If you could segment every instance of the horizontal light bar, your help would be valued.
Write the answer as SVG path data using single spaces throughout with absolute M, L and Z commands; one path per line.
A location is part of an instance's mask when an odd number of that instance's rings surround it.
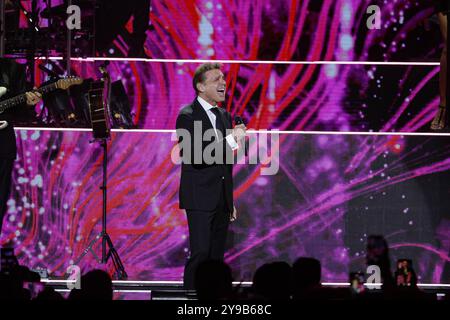
M 114 288 L 113 292 L 120 293 L 150 293 L 153 291 L 151 290 L 115 290 Z M 55 289 L 56 292 L 71 292 L 71 289 Z
M 324 286 L 348 286 L 351 284 L 348 282 L 341 283 L 337 282 L 323 282 L 325 283 L 320 283 Z
M 324 286 L 344 286 L 346 287 L 352 285 L 348 282 L 341 282 L 343 283 L 337 282 L 325 282 L 321 284 Z M 364 283 L 364 286 L 369 287 L 381 287 L 382 285 L 382 283 Z
M 92 129 L 86 128 L 56 128 L 36 127 L 14 127 L 15 130 L 34 131 L 58 131 L 65 132 L 63 131 L 70 132 L 92 132 Z
M 118 280 L 113 280 L 112 283 L 116 285 L 121 285 L 142 284 L 151 284 L 156 285 L 160 284 L 169 285 L 183 285 L 183 282 L 181 281 L 138 281 Z
M 450 137 L 450 133 L 418 132 L 361 132 L 339 131 L 297 131 L 275 130 L 247 130 L 247 133 L 252 134 L 294 134 L 317 135 L 344 135 L 367 136 L 431 136 L 429 137 L 437 136 Z M 92 129 L 86 128 L 56 128 L 34 127 L 15 127 L 16 130 L 37 131 L 50 131 L 73 132 L 92 132 Z M 112 129 L 111 132 L 128 133 L 176 133 L 176 130 L 172 129 Z
M 450 284 L 417 284 L 418 287 L 429 288 L 450 288 Z
M 60 284 L 72 283 L 76 283 L 76 280 L 55 280 L 45 279 L 41 279 L 40 282 L 45 283 L 51 284 L 55 284 L 62 283 Z
M 114 280 L 111 282 L 115 285 L 160 285 L 183 285 L 183 281 L 142 281 L 120 280 Z M 430 283 L 420 283 L 416 286 L 424 288 L 450 288 L 450 284 Z M 323 282 L 322 285 L 325 286 L 350 286 L 350 282 Z M 72 283 L 76 280 L 54 280 L 44 279 L 40 282 L 50 283 L 48 284 L 55 283 L 53 284 L 62 283 Z M 252 282 L 233 282 L 233 285 L 252 285 Z M 374 286 L 381 286 L 383 283 L 364 283 L 364 285 L 369 287 Z
M 201 63 L 214 62 L 226 64 L 282 64 L 305 65 L 315 64 L 318 65 L 361 65 L 396 66 L 439 66 L 440 62 L 429 62 L 411 61 L 401 62 L 365 61 L 319 61 L 321 60 L 313 61 L 284 61 L 262 60 L 233 60 L 227 59 L 227 60 L 187 59 L 156 59 L 138 58 L 90 57 L 85 58 L 71 58 L 72 61 L 92 62 L 99 61 L 137 62 L 145 62 L 168 63 L 177 63 L 181 64 L 186 63 Z M 64 57 L 37 57 L 36 60 L 64 60 Z
M 134 293 L 144 293 L 142 292 L 150 293 L 153 291 L 151 290 L 146 289 L 144 290 L 122 290 L 124 289 L 116 290 L 114 288 L 114 292 L 122 292 L 131 293 L 129 292 Z

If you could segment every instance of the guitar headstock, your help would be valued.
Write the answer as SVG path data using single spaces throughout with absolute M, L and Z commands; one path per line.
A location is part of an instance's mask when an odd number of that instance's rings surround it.
M 56 87 L 59 89 L 67 90 L 70 86 L 74 85 L 78 85 L 82 83 L 83 83 L 83 79 L 79 77 L 71 76 L 66 78 L 58 80 L 56 83 Z

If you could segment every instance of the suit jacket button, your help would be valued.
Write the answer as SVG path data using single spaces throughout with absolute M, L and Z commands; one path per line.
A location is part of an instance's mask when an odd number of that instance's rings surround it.
M 224 180 L 224 176 L 222 176 L 222 180 Z

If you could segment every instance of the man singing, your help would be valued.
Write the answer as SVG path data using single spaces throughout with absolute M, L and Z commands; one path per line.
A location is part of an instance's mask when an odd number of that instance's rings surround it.
M 189 134 L 191 149 L 186 151 L 181 148 L 182 164 L 179 194 L 180 209 L 186 209 L 189 230 L 190 250 L 190 257 L 185 267 L 184 278 L 184 285 L 186 289 L 194 289 L 196 267 L 203 261 L 210 259 L 223 260 L 229 223 L 237 218 L 237 213 L 233 203 L 233 192 L 232 161 L 226 161 L 226 155 L 232 154 L 232 150 L 237 149 L 237 143 L 245 134 L 246 126 L 242 124 L 232 128 L 232 121 L 230 113 L 217 105 L 225 100 L 226 82 L 219 63 L 205 63 L 198 67 L 193 77 L 193 86 L 197 96 L 193 102 L 180 111 L 176 123 L 177 133 L 180 145 L 186 137 L 182 136 L 182 132 Z M 204 159 L 205 149 L 212 143 L 219 147 L 214 149 L 220 151 L 213 162 Z M 203 134 L 209 130 L 213 130 L 214 142 L 204 141 Z M 200 148 L 195 148 L 195 141 L 201 141 Z M 191 156 L 186 156 L 186 152 Z
M 17 106 L 9 111 L 0 114 L 0 121 L 5 121 L 9 124 L 5 128 L 0 130 L 0 235 L 1 233 L 3 219 L 7 209 L 7 201 L 10 194 L 13 165 L 16 155 L 16 143 L 14 129 L 11 122 L 16 114 L 27 113 L 26 106 L 34 106 L 40 101 L 41 95 L 36 92 L 30 91 L 26 93 L 27 100 L 25 104 Z M 4 59 L 0 59 L 0 101 L 13 97 L 26 91 L 25 71 L 23 67 L 12 60 Z

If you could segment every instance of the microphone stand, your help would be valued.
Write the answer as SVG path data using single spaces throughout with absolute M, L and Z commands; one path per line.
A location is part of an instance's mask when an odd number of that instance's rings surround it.
M 104 122 L 106 128 L 105 132 L 96 131 L 98 127 L 93 126 L 94 138 L 90 143 L 97 141 L 99 142 L 103 150 L 103 179 L 101 188 L 103 197 L 102 208 L 102 231 L 93 239 L 74 264 L 77 265 L 86 254 L 90 251 L 99 262 L 105 265 L 111 257 L 118 279 L 122 280 L 128 277 L 123 264 L 117 251 L 114 247 L 113 243 L 107 231 L 107 149 L 107 141 L 110 137 L 109 122 L 108 116 L 106 116 L 100 121 Z M 106 69 L 107 63 L 99 68 L 102 73 L 103 86 L 102 91 L 106 88 L 107 92 L 106 101 L 102 101 L 102 106 L 108 110 L 110 101 L 110 78 Z M 99 259 L 93 250 L 94 245 L 101 239 L 101 259 Z M 99 121 L 92 117 L 91 122 Z M 95 91 L 92 95 L 99 95 Z M 91 108 L 100 107 L 98 106 L 91 106 Z M 102 115 L 106 115 L 104 111 Z M 107 249 L 109 246 L 109 252 Z M 103 99 L 103 94 L 101 96 Z

